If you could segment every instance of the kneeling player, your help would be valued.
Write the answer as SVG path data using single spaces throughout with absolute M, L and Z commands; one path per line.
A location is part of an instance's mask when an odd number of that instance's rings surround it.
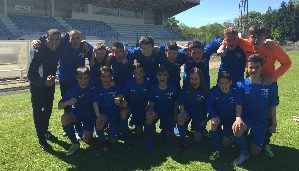
M 83 135 L 83 139 L 87 144 L 91 140 L 95 122 L 95 117 L 92 106 L 92 89 L 89 85 L 90 76 L 89 73 L 89 69 L 86 67 L 79 67 L 76 74 L 77 84 L 73 85 L 66 93 L 62 98 L 58 104 L 58 108 L 63 109 L 67 107 L 67 106 L 71 106 L 70 110 L 66 112 L 61 116 L 61 120 L 64 131 L 71 141 L 72 145 L 66 154 L 67 155 L 71 155 L 78 150 L 80 146 L 75 134 L 74 126 L 75 122 L 79 122 L 83 123 L 83 128 L 84 132 Z
M 234 135 L 237 137 L 237 144 L 241 151 L 241 153 L 239 157 L 233 161 L 233 165 L 239 165 L 243 163 L 249 156 L 246 138 L 247 135 L 245 134 L 250 128 L 250 134 L 251 142 L 250 147 L 252 155 L 257 155 L 261 152 L 265 137 L 268 126 L 268 117 L 269 111 L 272 118 L 272 122 L 271 132 L 275 132 L 276 128 L 276 116 L 275 107 L 278 103 L 277 98 L 277 91 L 275 91 L 275 84 L 267 85 L 263 84 L 264 79 L 260 76 L 263 69 L 263 61 L 260 55 L 254 55 L 250 56 L 247 63 L 247 67 L 249 78 L 247 78 L 243 81 L 237 83 L 238 92 L 236 98 L 236 120 L 232 127 Z

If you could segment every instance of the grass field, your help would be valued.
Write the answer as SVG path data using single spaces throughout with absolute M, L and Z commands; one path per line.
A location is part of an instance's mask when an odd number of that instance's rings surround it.
M 65 152 L 69 147 L 69 140 L 61 135 L 61 130 L 60 117 L 62 112 L 57 109 L 57 102 L 60 98 L 59 93 L 57 90 L 50 125 L 50 130 L 60 139 L 56 142 L 50 142 L 55 151 L 49 153 L 41 151 L 38 145 L 33 123 L 32 112 L 29 93 L 24 93 L 2 96 L 0 98 L 0 170 L 102 170 L 299 170 L 299 124 L 291 119 L 295 115 L 299 116 L 299 83 L 298 79 L 299 69 L 299 51 L 295 52 L 289 52 L 293 63 L 291 69 L 279 80 L 280 102 L 277 113 L 278 115 L 278 129 L 276 134 L 272 138 L 271 143 L 276 156 L 273 158 L 268 158 L 263 154 L 257 157 L 252 157 L 241 167 L 234 168 L 231 164 L 232 160 L 239 155 L 238 150 L 234 149 L 230 149 L 226 150 L 218 161 L 210 162 L 209 157 L 211 150 L 210 140 L 207 137 L 202 144 L 196 145 L 189 138 L 189 148 L 183 153 L 178 153 L 176 149 L 177 145 L 176 139 L 172 142 L 165 142 L 159 139 L 155 144 L 155 148 L 152 153 L 146 151 L 144 139 L 133 135 L 133 147 L 132 151 L 126 150 L 121 142 L 110 148 L 108 152 L 104 153 L 96 150 L 81 142 L 81 150 L 73 156 L 66 157 Z M 215 80 L 217 69 L 211 70 L 212 80 Z M 215 85 L 214 81 L 211 85 Z

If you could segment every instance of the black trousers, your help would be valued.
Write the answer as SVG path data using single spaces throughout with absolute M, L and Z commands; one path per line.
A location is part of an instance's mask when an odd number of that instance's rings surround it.
M 45 134 L 48 130 L 50 117 L 52 112 L 53 103 L 55 90 L 55 85 L 53 86 L 38 86 L 31 84 L 30 86 L 31 98 L 33 113 L 33 117 L 37 135 L 39 140 L 39 143 L 42 144 L 46 143 Z

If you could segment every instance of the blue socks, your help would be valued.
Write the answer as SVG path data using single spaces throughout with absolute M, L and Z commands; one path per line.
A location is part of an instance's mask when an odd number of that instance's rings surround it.
M 181 143 L 181 144 L 185 145 L 186 143 L 186 125 L 177 125 L 178 130 L 179 132 Z
M 248 156 L 249 154 L 247 143 L 246 136 L 244 135 L 241 136 L 236 138 L 236 142 L 239 148 L 244 155 Z
M 211 141 L 213 149 L 219 151 L 221 147 L 220 141 L 221 143 L 220 136 L 220 131 L 218 129 L 215 131 L 210 131 Z
M 73 123 L 66 126 L 63 126 L 63 129 L 66 134 L 70 140 L 72 144 L 76 144 L 78 143 L 75 133 L 74 125 Z
M 121 128 L 123 128 L 124 138 L 124 143 L 128 145 L 129 143 L 130 145 L 130 134 L 128 125 L 128 121 L 126 118 L 125 120 L 121 120 Z

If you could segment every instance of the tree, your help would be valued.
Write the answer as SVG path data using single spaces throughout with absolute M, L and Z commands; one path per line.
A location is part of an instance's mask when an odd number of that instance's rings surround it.
M 179 24 L 179 21 L 174 18 L 176 17 L 171 17 L 164 20 L 164 25 L 171 30 L 179 34 L 181 34 L 182 29 L 181 31 Z

